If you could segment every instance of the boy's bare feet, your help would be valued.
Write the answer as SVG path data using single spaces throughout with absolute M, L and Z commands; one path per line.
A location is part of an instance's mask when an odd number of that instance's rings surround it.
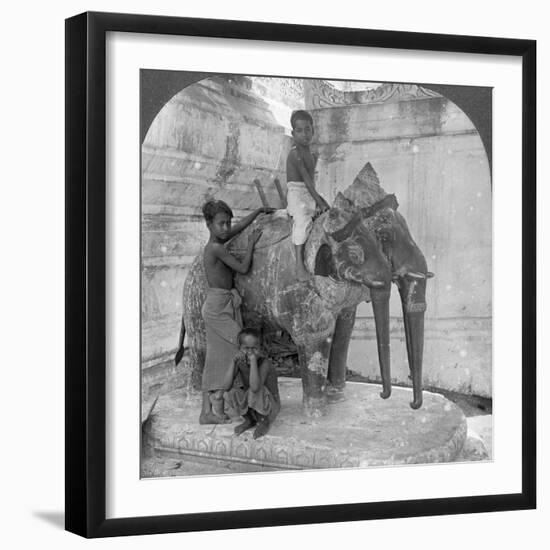
M 257 439 L 267 434 L 269 430 L 270 426 L 270 423 L 268 417 L 261 417 L 258 422 L 256 429 L 254 431 L 253 435 L 253 439 Z
M 232 422 L 226 415 L 222 416 L 217 415 L 212 412 L 208 413 L 202 412 L 199 418 L 199 424 L 226 424 Z
M 239 435 L 241 434 L 252 427 L 257 423 L 255 419 L 252 415 L 247 412 L 243 417 L 244 417 L 244 422 L 236 426 L 234 430 L 235 435 Z
M 311 274 L 307 271 L 303 265 L 298 264 L 296 267 L 296 274 L 298 281 L 305 282 L 306 282 L 312 278 Z
M 254 424 L 250 419 L 246 418 L 245 417 L 245 421 L 234 428 L 234 432 L 236 436 L 241 434 L 255 425 Z

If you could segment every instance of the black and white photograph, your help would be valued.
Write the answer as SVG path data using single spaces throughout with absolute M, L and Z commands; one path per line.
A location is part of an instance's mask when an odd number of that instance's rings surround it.
M 511 6 L 464 0 L 458 5 L 425 0 L 384 3 L 260 1 L 148 2 L 13 2 L 4 10 L 3 61 L 2 309 L 4 345 L 2 409 L 2 546 L 6 548 L 157 548 L 292 550 L 367 547 L 438 550 L 542 548 L 548 537 L 549 512 L 550 402 L 543 393 L 550 384 L 550 350 L 546 345 L 550 220 L 544 209 L 550 199 L 549 137 L 550 37 L 542 3 L 531 0 Z
M 492 155 L 493 91 L 492 87 L 406 82 L 381 82 L 348 80 L 252 75 L 140 69 L 140 171 L 141 414 L 140 479 L 328 469 L 388 467 L 491 461 L 493 457 L 493 226 Z

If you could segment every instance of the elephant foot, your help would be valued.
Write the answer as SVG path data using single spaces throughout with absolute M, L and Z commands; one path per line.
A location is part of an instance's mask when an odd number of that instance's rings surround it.
M 305 397 L 304 395 L 303 404 L 303 410 L 305 415 L 309 418 L 320 418 L 326 414 L 326 407 L 327 401 L 326 397 L 319 398 Z
M 419 409 L 422 405 L 423 401 L 422 397 L 420 397 L 415 399 L 410 403 L 410 407 L 415 410 Z
M 391 387 L 387 389 L 385 387 L 381 393 L 379 394 L 382 399 L 386 399 L 390 397 L 391 395 Z
M 344 388 L 340 389 L 332 387 L 327 388 L 327 400 L 329 404 L 332 404 L 344 401 L 346 400 L 346 395 L 345 397 Z

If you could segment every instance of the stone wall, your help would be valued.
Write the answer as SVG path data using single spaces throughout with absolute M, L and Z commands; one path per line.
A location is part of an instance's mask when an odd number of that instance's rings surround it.
M 429 269 L 437 275 L 428 282 L 424 371 L 424 384 L 486 396 L 491 396 L 492 234 L 491 178 L 487 156 L 478 133 L 466 115 L 451 102 L 435 93 L 414 87 L 398 90 L 395 85 L 387 85 L 385 90 L 364 92 L 364 104 L 351 104 L 348 92 L 324 92 L 318 82 L 313 81 L 306 92 L 316 128 L 316 143 L 320 156 L 318 166 L 320 192 L 331 202 L 338 191 L 347 187 L 368 160 L 373 165 L 385 190 L 396 195 L 413 236 L 426 257 Z M 362 304 L 360 308 L 350 352 L 349 367 L 373 379 L 379 379 L 375 335 L 370 304 Z M 392 324 L 392 374 L 396 382 L 408 383 L 408 371 L 399 297 L 394 286 L 391 306 Z
M 440 95 L 409 85 L 387 85 L 382 89 L 344 91 L 327 88 L 323 81 L 237 77 L 212 77 L 179 92 L 159 113 L 148 132 L 142 150 L 142 366 L 145 391 L 172 387 L 177 374 L 170 365 L 179 335 L 182 287 L 191 260 L 208 239 L 200 208 L 209 196 L 224 199 L 233 207 L 237 220 L 261 204 L 252 182 L 259 177 L 271 205 L 280 205 L 272 180 L 277 176 L 285 186 L 285 160 L 290 144 L 288 121 L 293 109 L 307 107 L 315 117 L 316 145 L 319 151 L 319 189 L 330 202 L 338 190 L 347 187 L 368 160 L 374 166 L 386 191 L 395 193 L 413 235 L 436 277 L 428 282 L 424 380 L 429 385 L 487 396 L 491 396 L 491 183 L 487 157 L 475 128 L 461 110 Z M 373 379 L 379 378 L 373 319 L 370 304 L 362 304 L 350 348 L 349 367 Z M 392 371 L 395 382 L 408 383 L 405 345 L 398 295 L 395 290 L 392 299 Z

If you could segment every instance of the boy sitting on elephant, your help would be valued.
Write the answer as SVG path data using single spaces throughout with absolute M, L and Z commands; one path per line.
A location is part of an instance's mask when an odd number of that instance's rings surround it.
M 262 342 L 261 333 L 253 328 L 245 328 L 238 334 L 239 351 L 234 357 L 231 367 L 227 372 L 224 384 L 226 390 L 224 397 L 227 408 L 244 417 L 244 421 L 235 427 L 234 431 L 237 436 L 256 425 L 253 435 L 254 440 L 266 434 L 280 409 L 280 400 L 276 370 L 270 359 L 266 357 L 262 349 Z
M 248 246 L 244 258 L 240 261 L 228 252 L 223 244 L 244 229 L 261 213 L 272 212 L 270 208 L 259 208 L 232 227 L 231 222 L 233 214 L 230 208 L 225 202 L 218 200 L 211 200 L 203 205 L 203 214 L 210 233 L 210 237 L 203 254 L 204 269 L 208 286 L 206 298 L 201 310 L 206 330 L 206 356 L 202 379 L 203 402 L 199 422 L 203 424 L 214 424 L 225 423 L 230 421 L 224 413 L 223 388 L 226 373 L 232 358 L 238 350 L 237 337 L 242 327 L 242 321 L 240 309 L 241 299 L 233 284 L 234 272 L 245 274 L 251 266 L 253 248 L 261 235 L 261 230 L 256 229 L 248 236 Z
M 311 277 L 305 267 L 303 257 L 304 246 L 310 231 L 313 219 L 317 211 L 322 212 L 329 209 L 329 205 L 321 195 L 316 191 L 314 182 L 317 154 L 311 152 L 309 147 L 314 133 L 312 116 L 306 111 L 299 110 L 292 113 L 291 122 L 294 145 L 288 154 L 286 167 L 287 183 L 287 212 L 293 218 L 292 233 L 292 242 L 295 248 L 296 264 L 296 273 L 298 280 L 305 281 Z

